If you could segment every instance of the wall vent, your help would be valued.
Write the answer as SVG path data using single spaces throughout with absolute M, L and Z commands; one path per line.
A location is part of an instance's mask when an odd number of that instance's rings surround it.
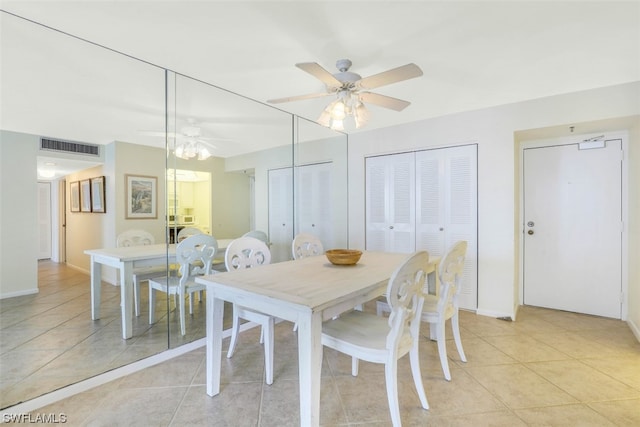
M 100 157 L 100 152 L 99 145 L 95 145 L 91 144 L 74 142 L 41 137 L 40 140 L 40 149 L 42 150 L 71 153 L 95 156 Z

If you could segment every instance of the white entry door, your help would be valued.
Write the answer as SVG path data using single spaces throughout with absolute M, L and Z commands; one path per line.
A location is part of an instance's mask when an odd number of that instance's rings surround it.
M 580 150 L 578 144 L 524 149 L 524 304 L 621 319 L 622 198 L 621 194 L 622 140 L 608 140 L 604 148 Z
M 52 255 L 52 220 L 51 197 L 51 182 L 38 182 L 38 203 L 37 207 L 38 213 L 38 234 L 39 238 L 38 253 L 38 259 L 50 259 Z

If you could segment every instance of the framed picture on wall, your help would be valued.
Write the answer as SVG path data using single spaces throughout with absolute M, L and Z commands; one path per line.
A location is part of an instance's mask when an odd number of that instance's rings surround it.
M 80 200 L 79 181 L 75 181 L 70 183 L 70 212 L 80 212 Z
M 90 180 L 91 184 L 91 202 L 92 212 L 102 213 L 106 213 L 105 194 L 105 176 L 93 178 Z
M 133 175 L 125 174 L 126 202 L 126 219 L 157 219 L 157 177 L 149 176 Z
M 81 212 L 91 212 L 91 190 L 90 179 L 80 180 L 80 208 Z

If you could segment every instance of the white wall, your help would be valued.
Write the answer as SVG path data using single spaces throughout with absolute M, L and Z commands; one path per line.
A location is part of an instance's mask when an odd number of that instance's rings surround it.
M 515 132 L 522 130 L 596 120 L 640 114 L 640 81 L 628 84 L 563 95 L 457 114 L 351 135 L 349 139 L 349 177 L 350 247 L 363 248 L 365 242 L 364 209 L 365 205 L 364 160 L 365 156 L 476 142 L 478 146 L 478 194 L 479 242 L 478 313 L 493 316 L 515 316 L 519 259 L 515 231 L 519 198 L 517 180 Z M 632 238 L 636 249 L 630 256 L 638 260 L 637 233 Z M 634 271 L 631 278 L 634 289 L 638 287 L 638 272 Z M 637 194 L 639 185 L 637 180 L 632 182 L 630 191 Z M 633 304 L 634 317 L 638 315 L 639 304 Z M 638 140 L 632 138 L 631 144 L 637 149 Z
M 36 155 L 39 141 L 38 137 L 6 131 L 0 131 L 0 298 L 17 296 L 38 292 L 37 283 L 37 254 L 33 248 L 38 239 L 37 220 L 37 168 Z
M 628 204 L 628 232 L 629 240 L 628 244 L 629 290 L 627 297 L 628 307 L 628 322 L 638 340 L 640 340 L 640 228 L 640 120 L 636 120 L 634 126 L 630 128 L 629 132 L 628 167 L 628 177 L 630 185 Z

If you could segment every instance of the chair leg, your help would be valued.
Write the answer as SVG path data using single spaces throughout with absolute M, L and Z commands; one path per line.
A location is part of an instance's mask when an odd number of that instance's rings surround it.
M 190 315 L 193 315 L 193 300 L 195 299 L 194 292 L 190 292 L 188 296 L 189 302 L 189 311 Z
M 136 278 L 134 282 L 134 299 L 135 313 L 135 317 L 140 316 L 141 307 L 140 306 L 140 281 Z
M 295 324 L 294 322 L 293 332 L 296 332 L 298 330 L 298 326 L 297 321 Z
M 461 340 L 459 326 L 459 318 L 457 312 L 451 319 L 454 338 L 455 343 L 460 357 L 463 362 L 467 362 L 465 353 L 464 352 Z
M 185 318 L 184 296 L 184 290 L 180 290 L 178 296 L 179 296 L 178 300 L 179 300 L 178 310 L 179 310 L 180 321 L 181 333 L 183 337 L 186 333 Z
M 401 426 L 401 421 L 399 407 L 397 384 L 397 360 L 389 361 L 385 364 L 385 374 L 387 393 L 389 408 L 393 426 L 397 427 Z
M 266 382 L 270 386 L 273 382 L 273 372 L 274 350 L 274 328 L 275 322 L 273 317 L 269 317 L 267 324 L 263 326 L 262 330 L 264 331 L 265 338 L 264 342 L 265 358 Z
M 240 322 L 235 306 L 233 308 L 233 320 L 232 327 L 230 344 L 227 355 L 227 358 L 231 358 L 235 350 L 236 345 L 239 332 Z
M 419 350 L 417 342 L 410 351 L 409 355 L 410 359 L 411 368 L 415 386 L 421 402 L 423 409 L 429 409 L 428 401 L 424 390 L 424 386 L 422 381 L 420 365 L 419 356 Z
M 451 377 L 449 368 L 446 348 L 445 327 L 445 321 L 440 321 L 437 325 L 437 342 L 439 355 L 444 375 L 447 381 L 451 381 Z
M 155 289 L 151 286 L 149 286 L 149 324 L 153 324 L 155 321 Z
M 260 341 L 259 339 L 260 344 L 264 344 L 265 340 L 265 329 L 264 325 L 262 326 L 261 327 L 261 332 Z
M 358 376 L 359 370 L 359 359 L 355 357 L 352 357 L 352 376 Z

